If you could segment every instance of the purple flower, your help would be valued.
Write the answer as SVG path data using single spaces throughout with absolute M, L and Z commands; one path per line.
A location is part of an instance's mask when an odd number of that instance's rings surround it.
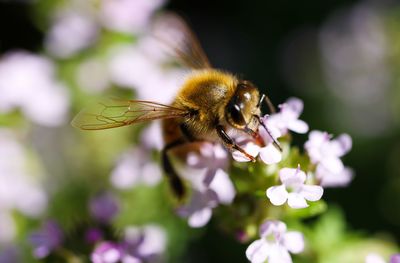
M 253 263 L 262 263 L 268 260 L 268 263 L 291 263 L 292 260 L 289 252 L 296 254 L 302 252 L 304 249 L 304 239 L 302 233 L 295 231 L 287 231 L 285 223 L 278 221 L 267 221 L 260 226 L 260 239 L 256 240 L 250 244 L 246 251 L 247 258 Z
M 117 200 L 111 193 L 107 192 L 98 195 L 91 199 L 89 205 L 91 215 L 97 220 L 103 223 L 107 223 L 109 222 L 115 217 L 119 210 L 119 205 Z
M 217 194 L 213 191 L 209 189 L 203 192 L 196 191 L 192 194 L 190 202 L 186 205 L 178 209 L 178 214 L 182 217 L 188 218 L 188 222 L 189 226 L 196 228 L 201 227 L 208 223 L 212 215 L 212 209 L 218 205 L 218 198 Z
M 396 255 L 392 255 L 390 259 L 390 263 L 400 263 L 400 254 L 394 254 Z
M 182 217 L 188 218 L 188 224 L 192 227 L 201 227 L 208 223 L 212 215 L 212 209 L 218 206 L 218 204 L 231 204 L 236 194 L 235 189 L 227 173 L 220 169 L 218 169 L 215 174 L 213 179 L 209 185 L 201 190 L 197 189 L 194 189 L 189 203 L 183 206 L 178 209 L 178 214 Z
M 85 235 L 85 241 L 90 244 L 92 244 L 96 243 L 102 239 L 103 239 L 103 233 L 100 229 L 96 228 L 90 228 L 86 230 Z
M 22 262 L 21 256 L 18 247 L 14 246 L 6 246 L 1 250 L 0 251 L 0 263 L 15 263 Z
M 271 203 L 278 206 L 283 204 L 287 201 L 289 206 L 293 208 L 304 208 L 308 206 L 306 200 L 311 201 L 317 201 L 322 197 L 323 193 L 323 189 L 321 186 L 313 185 L 305 185 L 306 178 L 306 174 L 298 167 L 297 169 L 291 168 L 282 168 L 279 173 L 280 179 L 283 185 L 269 187 L 266 192 L 267 197 L 270 199 Z
M 326 187 L 343 186 L 347 185 L 351 181 L 353 174 L 350 169 L 345 168 L 340 158 L 350 150 L 352 146 L 352 141 L 350 136 L 346 134 L 343 134 L 332 140 L 330 135 L 328 133 L 319 131 L 312 131 L 309 135 L 309 139 L 304 146 L 310 158 L 312 163 L 317 165 L 316 172 L 316 177 L 320 180 L 321 184 Z
M 62 244 L 64 236 L 63 232 L 57 223 L 54 221 L 49 220 L 43 225 L 41 229 L 33 233 L 29 236 L 29 240 L 34 249 L 33 253 L 35 257 L 39 259 L 47 257 L 50 253 L 56 249 Z
M 298 133 L 306 133 L 309 129 L 307 124 L 303 121 L 298 119 L 303 110 L 303 103 L 301 99 L 295 98 L 289 98 L 286 102 L 280 105 L 280 112 L 273 114 L 267 118 L 264 116 L 264 120 L 268 127 L 272 126 L 277 127 L 282 135 L 288 134 L 288 130 Z
M 122 249 L 120 245 L 113 242 L 108 241 L 104 241 L 98 245 L 92 253 L 91 256 L 91 261 L 94 263 L 114 263 L 118 262 L 122 259 L 123 253 Z

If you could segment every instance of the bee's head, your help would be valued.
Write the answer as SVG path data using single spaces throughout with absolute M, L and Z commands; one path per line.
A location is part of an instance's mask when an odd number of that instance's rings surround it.
M 258 122 L 254 122 L 254 115 L 260 116 L 260 97 L 258 89 L 249 81 L 241 81 L 236 85 L 236 90 L 234 94 L 230 100 L 226 108 L 225 112 L 226 118 L 229 124 L 234 128 L 243 130 L 248 129 L 255 131 L 258 126 Z

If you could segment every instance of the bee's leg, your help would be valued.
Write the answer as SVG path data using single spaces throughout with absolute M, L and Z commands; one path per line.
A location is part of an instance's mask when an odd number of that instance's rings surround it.
M 169 183 L 174 193 L 178 199 L 182 199 L 184 196 L 186 191 L 182 180 L 177 173 L 172 165 L 172 164 L 168 155 L 168 151 L 174 148 L 182 145 L 186 143 L 187 142 L 183 139 L 179 139 L 166 145 L 165 146 L 161 152 L 162 158 L 162 165 L 163 169 L 168 177 L 169 181 Z
M 216 128 L 217 133 L 225 145 L 229 150 L 238 150 L 253 162 L 255 162 L 256 159 L 245 151 L 245 150 L 236 144 L 231 137 L 227 134 L 222 125 L 217 125 Z

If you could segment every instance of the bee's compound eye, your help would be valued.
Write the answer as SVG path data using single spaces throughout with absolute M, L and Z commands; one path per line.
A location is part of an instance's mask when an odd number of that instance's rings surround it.
M 228 120 L 231 122 L 231 125 L 236 126 L 245 126 L 246 124 L 245 120 L 241 111 L 241 109 L 237 104 L 231 103 L 228 108 L 228 112 L 227 112 L 229 116 Z

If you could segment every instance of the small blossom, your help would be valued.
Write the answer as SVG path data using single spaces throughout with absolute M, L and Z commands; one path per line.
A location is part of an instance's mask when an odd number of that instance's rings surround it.
M 228 164 L 228 156 L 226 150 L 219 144 L 215 144 L 206 142 L 201 144 L 199 154 L 193 153 L 189 153 L 187 160 L 187 165 L 192 168 L 199 169 L 205 169 L 205 173 L 203 177 L 203 183 L 205 187 L 208 187 L 213 180 L 216 174 L 219 169 L 225 169 Z
M 117 188 L 121 189 L 125 189 L 141 184 L 152 186 L 160 182 L 162 176 L 161 171 L 159 165 L 155 164 L 150 158 L 150 154 L 147 149 L 143 149 L 142 147 L 136 147 L 125 152 L 118 161 L 116 166 L 112 172 L 110 180 L 113 185 Z
M 282 168 L 279 173 L 280 179 L 283 185 L 269 187 L 266 192 L 267 197 L 270 199 L 271 203 L 277 206 L 282 205 L 287 201 L 289 206 L 293 208 L 304 208 L 308 206 L 306 200 L 311 201 L 317 201 L 321 198 L 323 193 L 323 189 L 321 186 L 313 185 L 305 185 L 306 178 L 306 174 L 299 168 L 296 169 L 292 168 Z
M 273 114 L 267 118 L 264 117 L 264 120 L 267 125 L 277 127 L 282 135 L 288 134 L 288 130 L 298 133 L 302 134 L 307 132 L 309 128 L 307 124 L 303 121 L 298 119 L 303 110 L 303 103 L 301 99 L 295 98 L 289 98 L 286 102 L 280 105 L 280 112 Z
M 280 131 L 273 125 L 268 126 L 269 133 L 265 130 L 264 126 L 259 128 L 259 134 L 265 146 L 259 146 L 253 139 L 246 136 L 239 137 L 236 141 L 239 146 L 243 148 L 246 152 L 255 158 L 259 155 L 262 161 L 267 164 L 274 164 L 280 162 L 282 158 L 282 154 L 280 150 L 276 148 L 277 147 L 273 144 L 274 140 L 270 137 L 272 136 L 275 140 L 281 136 Z M 233 151 L 232 155 L 235 160 L 239 162 L 247 162 L 251 160 L 238 151 Z
M 33 233 L 29 236 L 29 240 L 34 249 L 33 253 L 36 258 L 41 259 L 47 257 L 50 253 L 56 249 L 62 244 L 64 236 L 63 232 L 57 223 L 53 221 L 47 221 L 41 229 Z
M 156 225 L 147 225 L 140 228 L 136 227 L 128 227 L 125 229 L 124 246 L 123 245 L 125 254 L 122 262 L 146 262 L 151 261 L 156 259 L 162 255 L 166 248 L 167 243 L 167 239 L 165 231 L 160 227 Z
M 394 254 L 396 255 L 392 255 L 390 259 L 390 263 L 400 263 L 400 254 Z
M 91 256 L 91 261 L 94 263 L 116 263 L 120 261 L 123 255 L 123 253 L 120 245 L 112 242 L 106 241 L 99 244 L 92 253 Z
M 14 51 L 3 56 L 0 60 L 0 112 L 8 112 L 18 107 L 20 108 L 25 116 L 34 122 L 46 126 L 57 126 L 63 124 L 67 119 L 69 103 L 69 95 L 67 90 L 63 84 L 56 80 L 54 65 L 51 61 L 46 58 L 23 51 Z
M 115 217 L 119 210 L 119 205 L 116 199 L 112 194 L 107 192 L 108 193 L 103 193 L 93 198 L 90 202 L 89 206 L 91 215 L 96 219 L 101 222 L 103 223 L 107 223 L 109 222 Z
M 96 243 L 102 239 L 104 235 L 103 236 L 103 232 L 100 229 L 96 228 L 90 228 L 86 230 L 85 235 L 85 241 L 90 244 L 92 244 Z
M 96 40 L 98 33 L 98 28 L 95 22 L 90 19 L 88 15 L 82 15 L 75 12 L 66 12 L 68 13 L 63 13 L 57 16 L 48 33 L 45 44 L 50 53 L 55 56 L 62 58 L 67 58 L 88 47 Z
M 353 170 L 347 167 L 343 167 L 343 168 L 340 172 L 334 173 L 327 169 L 322 165 L 318 164 L 316 168 L 316 177 L 319 181 L 321 186 L 324 187 L 342 187 L 346 186 L 350 183 L 354 176 L 354 174 Z
M 111 0 L 103 0 L 101 7 L 101 19 L 103 23 L 106 27 L 110 29 L 127 33 L 139 33 L 143 31 L 148 25 L 153 12 L 157 10 L 164 2 L 164 0 L 117 0 L 119 1 Z
M 148 43 L 140 41 L 137 44 L 119 47 L 111 51 L 109 62 L 110 77 L 112 82 L 122 87 L 135 90 L 138 99 L 145 100 L 151 100 L 168 104 L 173 100 L 177 91 L 184 81 L 185 71 L 172 67 L 166 67 L 164 58 L 157 56 L 153 56 L 147 55 L 156 52 L 145 46 Z M 154 49 L 158 47 L 153 45 Z M 145 76 L 152 76 L 150 77 L 143 77 Z
M 365 263 L 386 263 L 382 256 L 378 255 L 380 254 L 374 253 L 370 253 L 366 256 L 365 261 Z M 391 261 L 390 263 L 392 263 Z
M 329 187 L 344 186 L 348 185 L 353 177 L 353 172 L 344 166 L 340 158 L 350 150 L 352 146 L 352 141 L 350 136 L 346 134 L 343 134 L 332 140 L 330 135 L 328 133 L 319 131 L 312 131 L 309 135 L 309 139 L 304 146 L 310 158 L 312 163 L 317 165 L 316 170 L 316 176 L 323 186 Z
M 212 209 L 218 205 L 218 198 L 217 194 L 213 191 L 209 189 L 203 192 L 195 191 L 192 195 L 190 202 L 186 205 L 178 209 L 178 214 L 182 217 L 188 218 L 188 225 L 195 228 L 205 226 L 211 218 L 212 214 Z
M 41 175 L 29 169 L 29 164 L 33 161 L 28 154 L 22 143 L 18 140 L 16 135 L 12 130 L 3 128 L 4 129 L 0 129 L 0 182 L 0 225 L 1 223 L 1 218 L 6 218 L 5 214 L 14 209 L 30 217 L 37 217 L 44 211 L 47 205 L 47 196 L 44 190 L 39 183 L 37 179 Z M 10 225 L 10 228 L 6 228 L 0 231 L 0 241 L 6 233 L 11 234 L 13 228 Z M 24 195 L 24 199 L 20 197 Z
M 267 260 L 270 263 L 291 263 L 292 261 L 289 252 L 296 254 L 302 252 L 304 249 L 304 240 L 303 236 L 300 232 L 292 231 L 288 232 L 285 224 L 280 221 L 267 221 L 260 226 L 260 239 L 256 240 L 250 244 L 246 251 L 247 258 L 253 263 L 262 263 Z

